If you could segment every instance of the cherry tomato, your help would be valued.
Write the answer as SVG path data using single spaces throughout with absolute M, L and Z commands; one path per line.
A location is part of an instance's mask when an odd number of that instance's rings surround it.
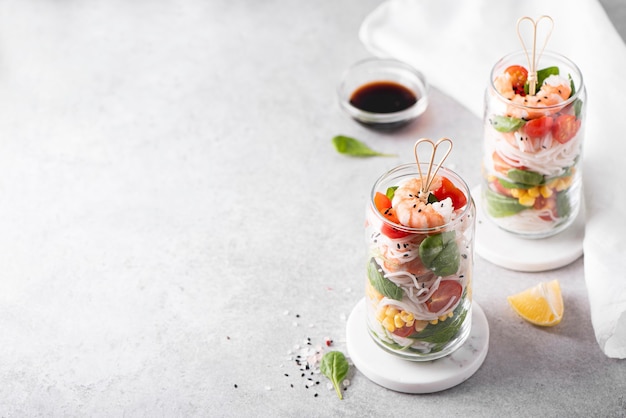
M 555 140 L 562 144 L 566 143 L 570 140 L 575 136 L 579 129 L 581 124 L 580 120 L 576 119 L 575 115 L 564 114 L 566 115 L 560 115 L 556 118 L 552 127 L 552 135 Z
M 460 283 L 454 280 L 442 280 L 437 290 L 432 294 L 430 299 L 426 303 L 427 307 L 430 312 L 438 312 L 448 304 L 453 297 L 457 300 L 461 297 L 462 291 L 462 287 Z
M 550 132 L 553 125 L 553 121 L 552 117 L 546 116 L 542 116 L 542 117 L 535 119 L 529 121 L 524 125 L 523 130 L 525 134 L 532 138 L 542 138 Z
M 512 193 L 511 193 L 510 189 L 505 188 L 496 178 L 494 181 L 490 183 L 491 186 L 493 190 L 502 195 L 509 196 L 507 197 L 512 197 Z
M 556 218 L 558 218 L 557 208 L 556 193 L 555 191 L 550 197 L 546 198 L 540 195 L 535 200 L 533 207 L 533 209 L 538 210 L 550 209 L 552 216 L 548 215 L 543 215 L 539 217 L 546 221 L 551 221 Z
M 511 78 L 512 84 L 513 89 L 515 93 L 525 97 L 524 87 L 528 77 L 528 72 L 523 66 L 517 65 L 513 65 L 508 67 L 505 71 L 505 73 L 508 73 Z
M 441 187 L 432 192 L 439 201 L 449 197 L 451 198 L 453 207 L 456 209 L 463 207 L 467 203 L 467 199 L 464 193 L 458 188 L 446 177 L 442 177 L 442 183 Z
M 397 336 L 405 338 L 411 335 L 415 331 L 414 326 L 403 326 L 405 327 L 394 329 L 393 334 L 397 335 Z
M 377 209 L 390 223 L 400 224 L 394 209 L 392 207 L 391 201 L 384 193 L 377 192 L 374 197 L 374 203 Z M 410 235 L 410 233 L 398 230 L 384 222 L 381 228 L 381 233 L 392 239 L 398 239 Z

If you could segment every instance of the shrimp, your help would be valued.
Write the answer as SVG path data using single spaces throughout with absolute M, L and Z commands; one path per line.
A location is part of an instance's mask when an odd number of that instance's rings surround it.
M 507 73 L 503 73 L 494 80 L 494 85 L 497 91 L 504 97 L 517 106 L 508 106 L 508 114 L 515 117 L 527 119 L 533 119 L 541 116 L 555 113 L 561 110 L 559 104 L 564 102 L 571 96 L 571 88 L 567 79 L 558 75 L 551 75 L 545 79 L 539 91 L 534 95 L 523 95 L 517 94 L 514 90 L 511 76 Z M 534 109 L 529 111 L 529 107 Z
M 394 208 L 399 221 L 403 225 L 414 228 L 432 228 L 444 225 L 450 221 L 453 210 L 451 198 L 447 198 L 433 204 L 427 202 L 428 193 L 422 193 L 421 190 L 422 181 L 418 178 L 412 178 L 397 188 L 392 199 L 392 207 Z M 435 190 L 441 186 L 442 182 L 440 177 L 436 177 L 430 187 Z

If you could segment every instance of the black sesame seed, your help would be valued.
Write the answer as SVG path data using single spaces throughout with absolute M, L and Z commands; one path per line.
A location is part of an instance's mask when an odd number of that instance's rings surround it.
M 236 384 L 234 384 L 234 388 L 238 388 L 238 385 Z
M 284 376 L 289 377 L 289 374 L 287 373 L 285 373 Z
M 316 393 L 315 392 L 314 397 L 318 397 L 318 393 Z

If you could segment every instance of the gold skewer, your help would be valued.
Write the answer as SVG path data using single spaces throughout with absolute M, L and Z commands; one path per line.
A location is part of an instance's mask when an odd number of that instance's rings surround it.
M 536 92 L 536 88 L 538 80 L 537 77 L 537 65 L 545 48 L 554 27 L 554 20 L 549 16 L 543 15 L 536 20 L 536 21 L 527 16 L 521 17 L 517 22 L 517 33 L 528 62 L 529 66 L 528 80 L 529 84 L 529 95 L 534 95 Z M 520 27 L 523 21 L 528 21 L 531 23 L 533 31 L 532 42 L 532 50 L 531 52 L 533 58 L 529 57 L 528 50 L 521 34 Z M 550 28 L 543 43 L 541 50 L 537 57 L 537 27 L 542 20 L 546 20 L 550 22 Z
M 422 138 L 415 142 L 414 153 L 421 182 L 421 194 L 425 196 L 429 189 L 431 184 L 440 168 L 452 150 L 453 144 L 452 140 L 444 137 L 435 142 L 428 138 Z M 432 150 L 428 166 L 428 171 L 426 177 L 426 181 L 424 181 L 424 176 L 421 169 L 418 152 L 419 144 L 427 143 L 432 146 Z M 435 171 L 431 174 L 435 157 L 436 157 L 438 147 L 443 143 L 447 143 L 449 146 L 447 150 L 436 167 Z

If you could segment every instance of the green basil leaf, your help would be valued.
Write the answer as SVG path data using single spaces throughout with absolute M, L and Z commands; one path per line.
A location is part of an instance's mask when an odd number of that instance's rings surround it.
M 574 103 L 574 112 L 577 119 L 579 119 L 582 111 L 583 102 L 579 99 L 576 99 Z
M 413 333 L 409 338 L 429 343 L 440 344 L 446 343 L 452 339 L 458 332 L 466 317 L 468 311 L 461 301 L 455 310 L 453 316 L 445 321 L 440 321 L 434 325 L 430 324 L 423 330 L 418 333 Z
M 368 277 L 371 285 L 380 293 L 386 297 L 395 300 L 401 300 L 403 295 L 402 289 L 390 280 L 384 277 L 380 270 L 381 269 L 376 262 L 374 258 L 371 258 L 368 267 Z
M 546 78 L 547 78 L 552 75 L 559 75 L 559 68 L 555 66 L 551 66 L 553 67 L 548 67 L 537 71 L 537 79 L 538 79 L 537 83 L 538 89 L 542 86 Z
M 557 201 L 556 205 L 557 209 L 557 216 L 561 218 L 569 216 L 571 213 L 571 204 L 568 195 L 568 190 L 564 190 L 557 193 Z
M 507 177 L 514 182 L 534 186 L 540 185 L 544 183 L 544 176 L 541 174 L 536 172 L 525 170 L 514 169 L 510 169 L 507 173 Z
M 448 276 L 456 273 L 459 267 L 460 261 L 460 254 L 455 239 L 456 235 L 454 231 L 447 231 L 442 233 L 430 236 L 423 240 L 419 248 L 419 255 L 424 265 L 436 274 L 442 276 Z
M 349 371 L 349 364 L 343 353 L 336 351 L 330 351 L 323 355 L 320 365 L 320 372 L 324 375 L 331 381 L 340 400 L 343 399 L 340 386 L 342 381 L 345 379 Z
M 545 79 L 551 75 L 559 75 L 559 68 L 555 66 L 551 66 L 553 67 L 548 67 L 537 71 L 537 83 L 536 92 L 540 89 Z M 528 80 L 525 84 L 524 89 L 526 94 L 529 94 L 529 85 Z
M 429 193 L 429 195 L 427 201 L 427 202 L 432 204 L 433 203 L 438 202 L 439 200 L 433 193 Z
M 536 186 L 520 183 L 518 183 L 510 182 L 501 178 L 497 178 L 498 182 L 505 188 L 510 189 L 528 189 Z
M 517 199 L 508 197 L 495 192 L 488 188 L 485 193 L 486 196 L 487 208 L 488 213 L 495 218 L 511 216 L 528 208 L 520 204 Z
M 513 117 L 497 115 L 493 115 L 489 120 L 492 126 L 496 131 L 501 132 L 510 132 L 515 131 L 522 127 L 526 122 L 522 119 Z
M 396 156 L 392 154 L 386 154 L 375 151 L 362 142 L 350 137 L 340 135 L 334 137 L 332 141 L 337 151 L 342 154 L 358 157 L 387 156 L 387 157 Z
M 392 200 L 395 194 L 395 190 L 399 187 L 397 186 L 391 186 L 393 187 L 389 187 L 386 191 L 386 196 L 391 200 Z

